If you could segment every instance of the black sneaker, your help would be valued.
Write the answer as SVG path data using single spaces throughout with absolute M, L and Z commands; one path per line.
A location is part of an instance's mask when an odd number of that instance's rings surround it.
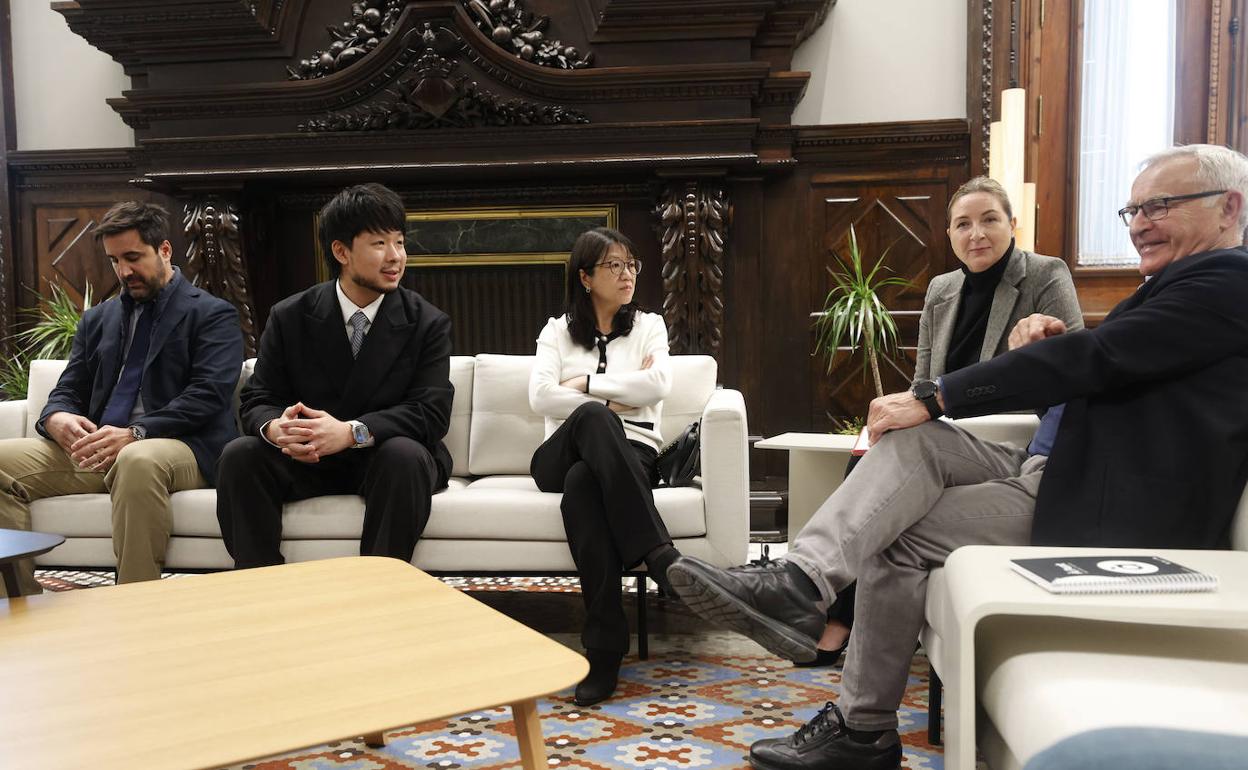
M 751 765 L 758 770 L 896 770 L 900 769 L 903 752 L 897 730 L 885 730 L 873 743 L 856 742 L 850 735 L 841 713 L 835 704 L 828 702 L 809 722 L 787 738 L 759 740 L 751 746 L 749 758 Z
M 769 561 L 726 569 L 720 569 L 693 557 L 682 556 L 667 569 L 667 577 L 676 593 L 689 608 L 705 619 L 725 625 L 750 638 L 774 654 L 796 662 L 813 661 L 816 657 L 816 646 L 826 624 L 826 614 L 815 609 L 820 595 L 810 578 L 795 565 L 782 561 Z

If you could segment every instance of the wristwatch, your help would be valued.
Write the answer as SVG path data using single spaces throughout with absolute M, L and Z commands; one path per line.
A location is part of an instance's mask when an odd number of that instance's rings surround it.
M 146 439 L 147 431 L 143 426 L 138 424 L 133 424 L 129 426 L 130 433 L 135 441 Z
M 940 418 L 944 414 L 938 403 L 937 398 L 939 387 L 935 381 L 928 379 L 919 379 L 914 382 L 911 388 L 912 396 L 924 404 L 933 420 Z
M 352 420 L 347 423 L 350 426 L 354 443 L 352 448 L 358 449 L 372 446 L 374 442 L 374 438 L 366 425 L 358 420 Z

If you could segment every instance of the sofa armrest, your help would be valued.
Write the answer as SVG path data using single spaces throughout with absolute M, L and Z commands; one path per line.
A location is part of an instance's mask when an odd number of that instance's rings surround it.
M 25 437 L 27 417 L 27 399 L 8 401 L 0 401 L 0 439 Z
M 1030 442 L 1039 424 L 1039 418 L 1031 413 L 1008 413 L 953 420 L 954 424 L 983 440 L 1006 444 L 1025 449 Z
M 701 424 L 701 482 L 704 495 L 707 538 L 718 566 L 737 565 L 746 562 L 749 536 L 749 478 L 746 410 L 742 393 L 731 389 L 719 389 L 714 391 L 703 412 Z

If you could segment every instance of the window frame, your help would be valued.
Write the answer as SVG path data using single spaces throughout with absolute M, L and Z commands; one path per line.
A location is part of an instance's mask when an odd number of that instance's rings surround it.
M 1137 269 L 1130 267 L 1086 267 L 1078 265 L 1076 228 L 1078 203 L 1079 133 L 1081 86 L 1083 0 L 970 0 L 968 11 L 968 115 L 972 137 L 970 157 L 972 175 L 986 173 L 988 124 L 999 117 L 1000 91 L 1015 85 L 1027 88 L 1026 179 L 1037 182 L 1037 252 L 1061 256 L 1070 265 L 1085 313 L 1094 322 L 1141 282 Z M 1175 87 L 1175 142 L 1183 143 L 1203 142 L 1227 145 L 1248 153 L 1248 88 L 1244 87 L 1248 58 L 1240 21 L 1248 0 L 1178 0 Z

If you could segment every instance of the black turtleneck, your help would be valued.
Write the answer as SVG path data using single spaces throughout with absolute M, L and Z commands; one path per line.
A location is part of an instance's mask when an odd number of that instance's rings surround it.
M 1014 252 L 1014 244 L 1012 240 L 1004 255 L 994 264 L 983 272 L 975 273 L 962 266 L 964 280 L 960 295 L 959 305 L 950 345 L 946 360 L 945 372 L 952 372 L 979 361 L 995 290 Z

